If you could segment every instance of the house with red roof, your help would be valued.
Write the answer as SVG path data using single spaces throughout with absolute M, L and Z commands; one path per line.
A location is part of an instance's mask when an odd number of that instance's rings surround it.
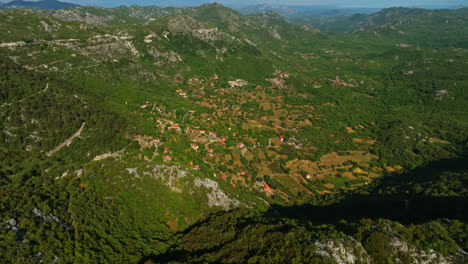
M 190 145 L 192 149 L 197 150 L 198 150 L 199 146 L 196 144 L 192 144 Z
M 242 143 L 238 143 L 240 144 L 237 144 L 237 148 L 243 148 L 246 146 Z
M 241 171 L 240 170 L 239 175 L 245 175 L 247 173 L 245 171 Z
M 263 183 L 264 185 L 264 189 L 262 190 L 268 191 L 266 190 L 271 191 L 271 189 L 269 185 L 265 182 Z
M 285 136 L 281 136 L 278 138 L 282 141 L 284 141 Z
M 220 179 L 225 180 L 226 178 L 226 176 L 225 175 L 222 175 L 221 174 Z
M 193 169 L 195 170 L 199 170 L 199 165 L 193 165 Z

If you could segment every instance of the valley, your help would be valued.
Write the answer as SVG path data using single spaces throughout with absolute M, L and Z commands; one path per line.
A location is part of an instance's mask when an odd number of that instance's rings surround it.
M 92 262 L 115 263 L 259 262 L 358 263 L 388 263 L 398 257 L 400 263 L 463 263 L 466 259 L 466 202 L 467 192 L 466 151 L 468 132 L 467 77 L 467 9 L 433 11 L 434 26 L 425 24 L 426 10 L 391 8 L 361 17 L 375 21 L 350 33 L 332 33 L 307 25 L 295 26 L 274 12 L 246 15 L 216 3 L 190 8 L 124 7 L 109 9 L 76 6 L 58 10 L 0 9 L 0 121 L 0 190 L 3 226 L 0 236 L 1 257 L 8 262 L 47 263 Z

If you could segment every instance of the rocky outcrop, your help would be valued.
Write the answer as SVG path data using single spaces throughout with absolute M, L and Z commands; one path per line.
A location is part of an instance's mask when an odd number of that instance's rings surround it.
M 4 224 L 5 222 L 5 226 L 4 228 L 8 230 L 11 230 L 16 233 L 17 232 L 19 231 L 19 227 L 17 221 L 13 218 L 10 219 L 5 221 Z
M 228 39 L 235 40 L 235 38 L 231 37 L 215 28 L 203 23 L 198 21 L 190 16 L 178 15 L 169 19 L 167 26 L 170 33 L 179 33 L 191 35 L 193 37 L 200 40 L 211 43 L 211 42 L 221 40 Z
M 333 261 L 339 264 L 370 263 L 374 263 L 368 253 L 360 242 L 351 237 L 344 239 L 315 240 L 314 242 L 316 249 L 313 253 L 320 257 L 333 259 Z M 389 242 L 390 250 L 386 253 L 390 256 L 394 263 L 399 263 L 401 264 L 406 263 L 429 264 L 435 263 L 440 264 L 448 264 L 453 262 L 449 258 L 442 256 L 442 254 L 431 249 L 425 250 L 409 244 L 395 237 Z M 412 260 L 408 262 L 407 258 L 404 262 L 400 257 L 404 255 L 408 256 Z
M 80 21 L 88 24 L 100 26 L 101 25 L 105 25 L 109 24 L 109 22 L 115 19 L 115 17 L 110 15 L 102 15 L 104 16 L 95 15 L 89 12 L 82 10 L 78 7 L 71 9 L 61 9 L 56 11 L 53 15 L 53 16 L 62 20 L 69 21 Z
M 389 245 L 394 249 L 393 253 L 395 256 L 395 263 L 402 263 L 404 262 L 396 257 L 400 254 L 408 254 L 411 258 L 411 263 L 426 264 L 436 263 L 439 264 L 448 264 L 453 262 L 447 258 L 443 256 L 439 253 L 432 249 L 426 250 L 421 249 L 407 243 L 397 238 L 393 238 Z
M 338 264 L 343 264 L 366 263 L 371 263 L 370 259 L 367 253 L 360 242 L 353 240 L 347 241 L 343 239 L 338 240 L 333 240 L 321 241 L 317 240 L 313 242 L 317 248 L 313 253 L 319 256 L 327 258 L 331 258 Z
M 177 166 L 161 165 L 148 165 L 141 174 L 138 172 L 138 168 L 128 168 L 124 170 L 136 178 L 141 178 L 141 175 L 162 180 L 163 184 L 174 192 L 178 193 L 182 193 L 185 186 L 189 186 L 190 193 L 199 192 L 206 193 L 209 207 L 220 207 L 227 211 L 239 207 L 243 204 L 236 199 L 229 197 L 220 187 L 216 181 L 209 179 L 203 179 L 198 177 L 194 178 L 188 171 Z M 181 181 L 182 178 L 186 178 L 185 180 Z
M 217 206 L 224 208 L 227 211 L 238 207 L 242 204 L 237 200 L 231 198 L 219 188 L 218 183 L 210 179 L 204 179 L 196 178 L 194 182 L 195 186 L 199 188 L 203 187 L 211 190 L 207 194 L 208 200 L 208 204 L 210 207 Z

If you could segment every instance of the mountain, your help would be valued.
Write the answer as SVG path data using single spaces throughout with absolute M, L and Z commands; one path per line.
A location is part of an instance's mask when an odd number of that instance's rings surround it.
M 351 15 L 359 13 L 364 14 L 368 14 L 377 12 L 381 9 L 375 8 L 340 8 L 333 6 L 328 6 L 324 5 L 318 6 L 272 6 L 264 4 L 262 5 L 258 5 L 245 7 L 237 10 L 246 15 L 260 13 L 264 13 L 268 12 L 273 11 L 279 14 L 287 19 L 295 19 L 317 17 L 331 17 L 343 15 Z
M 466 27 L 465 10 L 422 10 L 392 9 L 353 18 L 358 22 L 373 16 L 372 21 L 349 33 L 332 33 L 307 25 L 294 25 L 274 11 L 247 15 L 217 3 L 188 8 L 128 7 L 105 8 L 76 6 L 58 10 L 23 9 L 0 12 L 0 233 L 0 257 L 4 262 L 45 263 L 222 263 L 226 262 L 283 263 L 412 263 L 422 260 L 435 263 L 458 263 L 467 259 L 467 163 L 468 121 Z
M 330 17 L 324 16 L 305 16 L 292 18 L 291 22 L 295 24 L 309 24 L 325 31 L 340 32 L 351 32 L 377 26 L 398 26 L 411 25 L 411 27 L 426 27 L 430 24 L 439 25 L 443 22 L 458 24 L 466 20 L 467 14 L 467 8 L 462 8 L 454 10 L 443 9 L 437 10 L 430 10 L 418 8 L 387 8 L 375 13 L 369 14 L 360 13 L 352 14 L 342 14 Z
M 108 8 L 85 6 L 76 6 L 53 11 L 52 15 L 62 20 L 75 21 L 80 21 L 96 25 L 110 25 L 133 24 L 146 24 L 156 19 L 158 19 L 181 11 L 177 8 L 162 8 L 154 6 L 145 6 L 145 7 L 133 5 L 129 7 L 123 6 L 112 8 Z
M 54 0 L 43 0 L 35 2 L 31 1 L 30 1 L 17 0 L 6 3 L 5 6 L 20 6 L 33 8 L 48 9 L 60 9 L 69 7 L 74 6 L 76 6 L 76 4 Z
M 266 13 L 272 11 L 273 11 L 285 17 L 294 15 L 300 12 L 298 9 L 289 7 L 275 7 L 264 4 L 262 5 L 258 5 L 245 7 L 237 10 L 241 13 L 247 15 L 261 13 Z

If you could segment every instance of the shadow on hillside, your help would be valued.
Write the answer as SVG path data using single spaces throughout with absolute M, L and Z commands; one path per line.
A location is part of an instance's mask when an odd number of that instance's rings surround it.
M 398 221 L 404 223 L 418 223 L 438 218 L 461 219 L 459 220 L 467 219 L 468 213 L 467 208 L 468 202 L 468 198 L 452 197 L 416 197 L 409 199 L 402 199 L 398 197 L 380 197 L 369 195 L 355 195 L 344 200 L 338 203 L 327 206 L 302 205 L 293 207 L 275 206 L 274 209 L 279 212 L 281 217 L 294 218 L 308 221 L 333 223 L 342 219 L 349 220 L 356 220 L 364 218 L 376 219 L 383 218 Z
M 343 219 L 354 219 L 369 218 L 373 219 L 384 218 L 405 223 L 416 223 L 439 218 L 447 218 L 464 220 L 468 219 L 468 197 L 449 195 L 443 192 L 444 186 L 438 186 L 441 190 L 437 196 L 432 196 L 420 194 L 425 189 L 436 182 L 440 182 L 439 178 L 442 173 L 457 173 L 461 175 L 467 171 L 468 159 L 466 155 L 458 159 L 440 160 L 404 173 L 383 178 L 371 187 L 367 194 L 351 194 L 343 198 L 340 202 L 331 204 L 327 206 L 316 206 L 308 204 L 290 207 L 286 206 L 274 206 L 275 210 L 283 217 L 304 219 L 309 221 L 334 222 Z M 468 189 L 468 183 L 465 179 L 460 179 L 462 186 L 458 186 L 459 190 Z M 417 184 L 423 189 L 420 193 L 415 193 L 413 188 L 408 188 Z M 448 185 L 454 183 L 444 182 Z
M 445 159 L 437 161 L 432 162 L 428 164 L 403 173 L 391 176 L 384 177 L 379 180 L 378 184 L 373 190 L 386 186 L 390 187 L 397 186 L 403 187 L 408 181 L 414 183 L 428 183 L 432 182 L 438 178 L 442 173 L 452 172 L 461 173 L 466 172 L 468 168 L 468 154 L 464 154 L 463 157 L 455 159 Z M 468 188 L 466 185 L 465 188 Z
M 462 159 L 437 161 L 428 165 L 399 175 L 389 176 L 383 179 L 372 187 L 368 194 L 350 194 L 338 202 L 328 205 L 321 206 L 307 204 L 291 206 L 283 206 L 275 205 L 262 215 L 263 219 L 249 218 L 244 221 L 239 221 L 234 224 L 235 230 L 242 230 L 248 226 L 253 226 L 259 223 L 275 224 L 285 218 L 298 220 L 300 222 L 311 222 L 316 225 L 324 223 L 338 225 L 340 220 L 359 220 L 364 218 L 377 219 L 382 218 L 400 222 L 404 224 L 417 224 L 440 218 L 455 219 L 468 222 L 468 196 L 441 196 L 435 197 L 408 192 L 407 185 L 416 183 L 421 184 L 437 181 L 441 173 L 466 173 L 468 161 L 465 155 Z M 184 262 L 189 260 L 191 255 L 201 255 L 205 253 L 215 252 L 232 241 L 228 241 L 214 248 L 208 248 L 194 252 L 183 249 L 178 249 L 176 244 L 169 252 L 161 256 L 152 256 L 141 261 L 150 259 L 155 263 L 164 263 L 173 260 Z M 212 219 L 221 216 L 226 212 L 221 212 L 197 223 L 177 235 L 183 236 L 202 226 L 209 224 Z M 379 191 L 383 188 L 392 190 L 390 195 L 380 195 Z M 460 189 L 468 189 L 466 179 L 462 179 L 462 185 Z M 287 233 L 289 230 L 278 230 L 276 231 Z

